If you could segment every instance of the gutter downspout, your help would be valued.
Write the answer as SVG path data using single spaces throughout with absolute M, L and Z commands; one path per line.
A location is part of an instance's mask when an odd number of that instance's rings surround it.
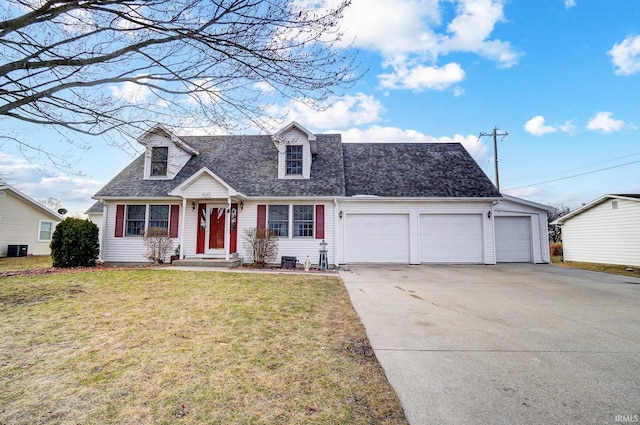
M 333 246 L 333 260 L 334 266 L 338 267 L 338 258 L 337 256 L 338 252 L 337 245 L 339 240 L 338 236 L 339 232 L 338 228 L 340 223 L 339 222 L 339 204 L 338 200 L 334 198 L 334 232 L 333 241 L 334 239 Z
M 105 248 L 107 219 L 108 209 L 107 203 L 102 200 L 100 200 L 103 206 L 102 224 L 101 228 L 100 241 L 100 246 L 99 261 L 104 262 L 104 256 Z

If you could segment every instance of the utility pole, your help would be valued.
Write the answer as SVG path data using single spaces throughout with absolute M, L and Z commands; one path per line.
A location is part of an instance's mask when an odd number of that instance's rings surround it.
M 498 133 L 498 128 L 494 127 L 493 131 L 490 133 L 481 132 L 479 137 L 489 136 L 493 136 L 494 148 L 495 167 L 495 171 L 496 185 L 498 192 L 500 191 L 498 164 L 498 162 L 497 136 L 501 136 L 505 137 L 509 135 L 509 132 L 502 133 Z

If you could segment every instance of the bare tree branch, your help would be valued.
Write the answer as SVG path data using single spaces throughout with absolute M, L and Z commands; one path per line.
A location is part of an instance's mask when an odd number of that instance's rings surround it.
M 184 119 L 197 119 L 202 126 L 224 128 L 252 125 L 263 126 L 265 106 L 277 96 L 316 104 L 352 85 L 359 77 L 353 51 L 343 47 L 337 23 L 351 0 L 344 0 L 334 9 L 314 9 L 298 0 L 7 0 L 0 4 L 0 51 L 0 115 L 10 119 L 50 126 L 90 135 L 102 135 L 116 130 L 128 135 L 138 133 L 156 121 L 178 126 Z M 258 84 L 273 90 L 266 93 L 258 89 Z

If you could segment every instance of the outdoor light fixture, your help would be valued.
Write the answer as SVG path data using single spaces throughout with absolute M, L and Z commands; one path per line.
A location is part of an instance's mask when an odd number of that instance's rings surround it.
M 491 219 L 492 214 L 491 211 L 488 211 L 487 217 L 489 218 L 487 219 Z
M 240 211 L 242 211 L 244 206 L 243 202 L 241 200 L 239 207 L 240 205 Z
M 343 217 L 343 213 L 342 209 L 339 213 L 339 218 L 342 219 Z
M 195 202 L 193 201 L 191 202 L 192 210 L 195 210 L 196 208 Z

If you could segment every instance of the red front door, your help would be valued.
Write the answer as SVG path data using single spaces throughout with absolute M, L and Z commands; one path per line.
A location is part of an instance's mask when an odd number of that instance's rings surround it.
M 209 243 L 208 245 L 209 249 L 224 249 L 225 231 L 225 208 L 215 208 L 211 208 L 210 216 L 209 237 Z

